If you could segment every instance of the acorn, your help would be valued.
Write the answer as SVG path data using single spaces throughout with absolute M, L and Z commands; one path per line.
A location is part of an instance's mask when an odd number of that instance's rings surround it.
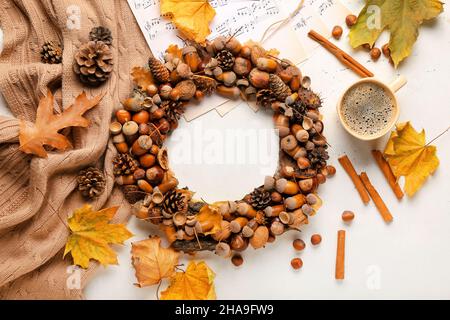
M 119 122 L 117 121 L 115 121 L 111 123 L 109 127 L 110 131 L 110 132 L 112 135 L 116 135 L 121 134 L 122 130 L 122 124 Z
M 302 194 L 296 194 L 296 195 L 289 198 L 286 198 L 284 202 L 287 209 L 292 210 L 298 209 L 299 208 L 303 206 L 306 202 L 306 197 Z
M 184 60 L 189 67 L 191 72 L 197 72 L 202 61 L 201 60 L 195 47 L 193 46 L 187 46 L 183 48 L 182 53 Z
M 278 65 L 276 61 L 272 59 L 263 57 L 261 57 L 257 59 L 257 61 L 256 65 L 259 70 L 264 71 L 271 73 L 272 73 L 277 69 Z
M 237 77 L 235 73 L 231 71 L 228 71 L 223 73 L 218 77 L 216 79 L 224 83 L 224 85 L 228 86 L 229 87 L 233 86 L 236 83 Z
M 150 136 L 146 135 L 141 135 L 133 144 L 131 150 L 132 154 L 136 156 L 140 156 L 145 154 L 150 149 L 153 144 L 153 142 Z
M 238 75 L 240 76 L 244 76 L 244 77 L 248 75 L 252 69 L 252 66 L 251 61 L 242 57 L 237 57 L 235 61 L 235 63 L 233 67 L 233 71 Z
M 284 224 L 279 221 L 273 221 L 270 227 L 270 231 L 272 235 L 278 236 L 284 233 L 285 232 L 285 228 Z
M 253 68 L 250 73 L 249 76 L 249 80 L 250 82 L 255 88 L 262 89 L 268 88 L 269 85 L 270 77 L 269 73 L 260 70 L 256 68 Z
M 240 92 L 239 88 L 235 86 L 233 87 L 228 87 L 224 85 L 219 85 L 216 90 L 218 94 L 226 98 L 228 98 L 234 100 L 238 99 L 240 96 Z

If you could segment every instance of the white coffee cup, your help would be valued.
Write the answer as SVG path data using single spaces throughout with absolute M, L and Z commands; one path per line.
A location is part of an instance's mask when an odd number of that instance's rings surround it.
M 353 136 L 361 140 L 368 141 L 377 139 L 383 136 L 392 130 L 399 118 L 400 110 L 395 94 L 407 81 L 405 77 L 401 76 L 388 85 L 379 80 L 375 78 L 365 78 L 357 81 L 348 87 L 344 92 L 338 101 L 337 106 L 337 112 L 341 123 L 347 132 Z M 352 129 L 347 123 L 343 114 L 343 102 L 350 90 L 364 83 L 369 83 L 382 88 L 385 94 L 388 95 L 392 102 L 393 114 L 390 118 L 386 126 L 378 132 L 374 134 L 362 134 Z

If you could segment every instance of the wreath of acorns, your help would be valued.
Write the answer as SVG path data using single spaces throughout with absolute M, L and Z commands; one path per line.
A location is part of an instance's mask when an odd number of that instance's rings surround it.
M 321 201 L 316 193 L 318 186 L 335 173 L 334 167 L 328 165 L 327 141 L 323 134 L 324 127 L 319 110 L 321 103 L 319 96 L 310 90 L 308 78 L 303 78 L 299 69 L 288 60 L 282 60 L 255 43 L 242 45 L 235 37 L 219 37 L 203 46 L 189 41 L 183 49 L 171 45 L 164 56 L 164 63 L 152 56 L 145 68 L 135 68 L 132 74 L 137 85 L 130 97 L 123 104 L 123 109 L 117 111 L 110 128 L 113 142 L 119 152 L 113 162 L 117 183 L 122 186 L 127 200 L 134 205 L 135 215 L 139 218 L 161 226 L 174 249 L 186 252 L 210 250 L 224 257 L 230 257 L 233 251 L 243 251 L 250 245 L 257 250 L 288 230 L 299 230 L 320 207 Z M 275 126 L 280 136 L 280 152 L 279 167 L 274 177 L 267 177 L 262 185 L 238 201 L 226 201 L 210 204 L 193 199 L 193 192 L 178 187 L 178 181 L 169 167 L 167 152 L 164 143 L 170 133 L 177 128 L 180 117 L 191 100 L 200 100 L 214 92 L 228 98 L 255 101 L 260 107 L 273 110 Z

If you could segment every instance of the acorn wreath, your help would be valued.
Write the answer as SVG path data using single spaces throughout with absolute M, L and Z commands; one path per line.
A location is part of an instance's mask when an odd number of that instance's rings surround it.
M 317 211 L 321 205 L 321 200 L 316 193 L 319 185 L 336 172 L 333 166 L 328 166 L 327 141 L 323 134 L 324 127 L 319 110 L 321 103 L 319 96 L 310 90 L 308 78 L 303 79 L 300 70 L 288 60 L 277 58 L 273 51 L 267 51 L 256 43 L 241 44 L 235 37 L 219 37 L 203 46 L 189 41 L 183 49 L 173 44 L 167 49 L 163 62 L 151 56 L 147 67 L 134 67 L 132 74 L 136 87 L 128 99 L 123 102 L 123 109 L 117 111 L 110 128 L 113 143 L 119 152 L 113 162 L 117 183 L 122 186 L 127 200 L 134 205 L 135 215 L 139 218 L 161 226 L 174 249 L 186 252 L 210 250 L 223 257 L 230 257 L 233 251 L 244 251 L 249 245 L 258 250 L 288 230 L 299 230 Z M 214 93 L 233 99 L 255 100 L 260 107 L 273 109 L 275 126 L 280 136 L 280 153 L 279 166 L 274 176 L 266 178 L 263 185 L 257 188 L 238 201 L 225 201 L 209 204 L 194 199 L 194 193 L 187 188 L 179 188 L 177 179 L 170 169 L 164 141 L 177 128 L 179 120 L 191 100 L 199 100 Z

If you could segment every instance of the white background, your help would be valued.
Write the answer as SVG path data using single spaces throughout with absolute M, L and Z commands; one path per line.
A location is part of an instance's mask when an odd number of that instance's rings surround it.
M 442 165 L 414 198 L 397 201 L 370 154 L 372 148 L 384 148 L 386 137 L 372 143 L 358 141 L 348 135 L 340 125 L 335 110 L 335 104 L 341 92 L 358 78 L 320 47 L 311 58 L 301 66 L 302 72 L 312 78 L 313 89 L 320 93 L 324 99 L 325 133 L 331 145 L 331 162 L 338 170 L 338 174 L 319 189 L 324 205 L 318 215 L 312 218 L 302 233 L 289 232 L 264 249 L 256 251 L 251 248 L 244 252 L 245 264 L 237 269 L 229 261 L 210 254 L 200 254 L 195 259 L 204 259 L 216 274 L 216 291 L 219 299 L 337 299 L 450 298 L 450 218 L 449 187 L 450 133 L 435 142 Z M 362 62 L 382 80 L 389 82 L 399 74 L 406 76 L 409 82 L 398 94 L 401 111 L 400 121 L 411 121 L 416 129 L 425 129 L 428 141 L 450 126 L 449 84 L 450 62 L 448 58 L 450 50 L 450 16 L 447 10 L 437 20 L 422 26 L 413 54 L 395 71 L 383 56 L 377 63 L 371 62 L 367 52 L 354 52 L 349 48 L 346 34 L 337 44 Z M 187 185 L 206 201 L 240 198 L 254 187 L 262 184 L 265 173 L 256 165 L 193 165 L 171 161 L 182 186 Z M 88 299 L 155 299 L 155 287 L 140 289 L 133 286 L 135 279 L 130 259 L 130 241 L 123 247 L 118 248 L 120 265 L 100 269 L 85 291 Z M 272 129 L 271 115 L 261 113 L 255 114 L 243 104 L 223 118 L 213 111 L 189 124 L 183 122 L 179 129 L 188 130 L 193 136 L 196 128 L 224 130 L 228 128 Z M 349 179 L 339 165 L 336 158 L 346 152 L 359 171 L 366 171 L 393 214 L 394 223 L 385 225 L 373 204 L 363 205 Z M 347 232 L 346 247 L 346 278 L 342 283 L 334 280 L 334 272 L 337 230 L 344 228 Z M 156 228 L 132 218 L 129 227 L 136 236 L 131 241 L 138 241 L 158 232 Z M 307 244 L 307 248 L 298 255 L 290 245 L 295 237 L 301 237 Z M 357 216 L 351 225 L 344 225 L 340 217 L 343 210 L 353 210 Z M 273 148 L 266 151 L 266 145 L 258 147 L 271 158 L 271 168 L 276 168 L 277 152 Z M 292 271 L 289 260 L 298 256 L 304 260 L 304 267 L 298 271 Z M 320 233 L 323 238 L 322 245 L 313 248 L 308 239 L 314 233 Z M 181 144 L 185 151 L 203 152 L 206 145 Z M 342 1 L 355 12 L 359 12 L 362 2 Z M 0 100 L 0 113 L 7 114 L 7 109 Z M 376 45 L 384 44 L 387 38 L 382 38 Z M 170 141 L 171 149 L 179 141 Z M 288 51 L 281 56 L 289 57 Z

